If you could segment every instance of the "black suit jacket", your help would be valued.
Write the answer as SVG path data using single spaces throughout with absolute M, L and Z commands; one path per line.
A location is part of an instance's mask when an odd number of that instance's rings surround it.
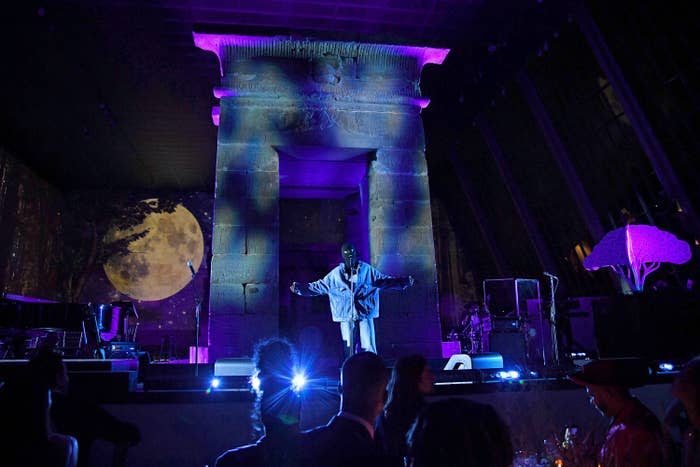
M 240 447 L 227 451 L 217 458 L 215 465 L 217 467 L 299 467 L 305 465 L 301 463 L 299 450 L 300 436 L 297 432 L 288 436 L 278 436 L 271 438 L 267 436 L 262 437 L 257 443 Z
M 389 459 L 381 455 L 380 451 L 365 426 L 355 421 L 335 415 L 327 425 L 302 433 L 302 452 L 303 464 L 315 467 L 333 467 L 376 466 L 388 467 L 400 465 L 396 459 Z

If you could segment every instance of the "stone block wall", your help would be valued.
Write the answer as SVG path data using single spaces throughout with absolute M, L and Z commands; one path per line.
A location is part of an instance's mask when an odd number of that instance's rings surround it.
M 377 323 L 378 349 L 383 355 L 395 357 L 411 353 L 419 353 L 438 358 L 441 338 L 439 315 L 437 304 L 437 278 L 427 171 L 423 143 L 417 147 L 412 145 L 377 150 L 377 160 L 372 162 L 369 175 L 369 222 L 371 262 L 384 273 L 403 276 L 411 274 L 416 281 L 414 287 L 401 292 L 395 291 L 382 292 L 380 318 Z
M 211 285 L 210 284 L 209 335 L 210 356 L 214 359 L 221 357 L 251 355 L 254 343 L 261 338 L 278 334 L 278 301 L 279 191 L 278 158 L 276 153 L 270 146 L 251 143 L 226 143 L 227 135 L 220 132 L 217 157 Z M 222 113 L 222 121 L 236 117 L 229 113 Z

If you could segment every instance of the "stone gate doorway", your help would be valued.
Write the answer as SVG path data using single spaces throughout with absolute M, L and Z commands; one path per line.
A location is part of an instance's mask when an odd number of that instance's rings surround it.
M 215 53 L 221 64 L 221 86 L 213 90 L 221 105 L 213 110 L 214 122 L 219 125 L 217 148 L 214 233 L 211 272 L 209 323 L 209 350 L 212 358 L 250 355 L 257 339 L 280 334 L 281 298 L 288 286 L 280 275 L 280 255 L 291 241 L 280 228 L 281 208 L 291 208 L 295 201 L 311 210 L 314 200 L 325 200 L 329 206 L 340 199 L 353 220 L 343 227 L 349 240 L 355 238 L 363 258 L 388 275 L 413 275 L 417 284 L 407 291 L 383 293 L 380 304 L 380 317 L 376 323 L 379 353 L 389 358 L 409 353 L 422 353 L 430 357 L 439 356 L 441 342 L 437 294 L 437 283 L 424 136 L 420 111 L 430 102 L 420 94 L 419 81 L 422 68 L 427 63 L 441 64 L 449 50 L 444 49 L 275 37 L 261 37 L 194 33 L 196 46 Z

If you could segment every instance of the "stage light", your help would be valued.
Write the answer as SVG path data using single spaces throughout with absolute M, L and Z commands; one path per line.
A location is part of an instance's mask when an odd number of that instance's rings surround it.
M 673 371 L 674 369 L 674 365 L 670 363 L 660 363 L 659 365 L 659 369 L 663 371 Z
M 221 384 L 221 380 L 218 378 L 213 378 L 210 382 L 210 388 L 214 389 L 218 389 L 219 388 Z
M 513 370 L 509 370 L 507 371 L 500 371 L 495 375 L 499 378 L 503 380 L 510 380 L 517 379 L 520 377 L 520 373 L 517 371 Z
M 306 376 L 302 373 L 297 373 L 293 376 L 292 381 L 292 388 L 295 392 L 299 392 L 303 389 L 307 382 Z
M 251 376 L 250 381 L 251 386 L 253 390 L 258 391 L 260 390 L 260 380 L 257 372 Z

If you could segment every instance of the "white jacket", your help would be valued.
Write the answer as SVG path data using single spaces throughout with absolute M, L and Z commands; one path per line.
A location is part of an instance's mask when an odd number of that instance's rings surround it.
M 296 293 L 301 296 L 307 296 L 328 295 L 333 321 L 337 322 L 375 318 L 379 316 L 379 289 L 404 289 L 410 285 L 409 277 L 394 277 L 383 274 L 375 268 L 363 261 L 359 261 L 350 278 L 346 272 L 344 262 L 340 264 L 329 272 L 324 278 L 307 284 L 297 283 Z

